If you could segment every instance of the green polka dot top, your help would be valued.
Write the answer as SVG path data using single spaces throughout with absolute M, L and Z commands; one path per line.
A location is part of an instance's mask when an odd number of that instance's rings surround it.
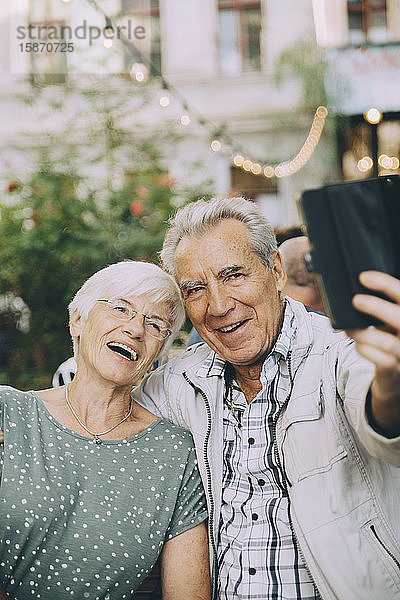
M 98 445 L 91 440 L 64 427 L 54 419 L 35 392 L 23 392 L 4 386 L 0 390 L 0 427 L 5 433 L 5 444 L 0 449 L 0 585 L 12 599 L 24 600 L 35 598 L 46 600 L 109 600 L 130 598 L 155 562 L 165 542 L 206 519 L 205 497 L 197 467 L 191 433 L 162 419 L 158 419 L 138 435 L 124 440 L 104 440 Z

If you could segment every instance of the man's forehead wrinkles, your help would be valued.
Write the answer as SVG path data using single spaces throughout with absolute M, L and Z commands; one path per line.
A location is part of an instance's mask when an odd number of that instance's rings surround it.
M 217 271 L 216 276 L 217 279 L 221 279 L 231 274 L 239 271 L 244 269 L 244 265 L 234 264 L 232 265 L 228 265 L 223 267 Z M 199 285 L 206 285 L 205 281 L 201 279 L 195 280 L 189 280 L 184 282 L 180 284 L 180 288 L 182 291 L 191 287 L 195 287 Z

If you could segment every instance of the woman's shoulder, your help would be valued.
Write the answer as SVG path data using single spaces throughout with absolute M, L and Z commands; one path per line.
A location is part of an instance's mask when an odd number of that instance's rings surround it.
M 166 418 L 160 417 L 158 421 L 159 426 L 163 428 L 165 432 L 173 438 L 178 437 L 184 439 L 188 439 L 192 440 L 192 436 L 191 432 L 187 429 L 170 421 Z
M 23 418 L 25 418 L 33 406 L 34 402 L 32 392 L 22 391 L 13 387 L 0 385 L 0 409 L 1 419 L 3 419 L 3 415 L 13 415 L 18 419 L 17 415 Z
M 8 400 L 24 400 L 24 401 L 32 395 L 32 392 L 19 390 L 10 386 L 0 385 L 0 397 L 2 401 Z
M 19 412 L 25 413 L 31 407 L 35 404 L 35 395 L 30 391 L 24 391 L 14 388 L 10 386 L 6 386 L 0 385 L 0 407 L 2 410 L 6 409 L 6 411 L 10 410 L 12 411 L 16 409 Z
M 178 425 L 171 422 L 164 418 L 159 418 L 157 422 L 157 426 L 154 432 L 156 436 L 164 442 L 170 444 L 173 449 L 184 448 L 188 451 L 192 450 L 194 447 L 194 443 L 192 435 L 190 431 Z

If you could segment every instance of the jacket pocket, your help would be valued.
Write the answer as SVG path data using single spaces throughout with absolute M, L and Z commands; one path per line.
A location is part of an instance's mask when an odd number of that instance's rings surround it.
M 287 429 L 283 444 L 284 465 L 287 477 L 291 483 L 300 482 L 308 478 L 313 477 L 327 473 L 339 466 L 341 462 L 347 458 L 348 454 L 347 450 L 339 440 L 334 431 L 325 429 L 320 421 L 305 421 L 293 424 Z
M 340 465 L 348 456 L 348 451 L 344 443 L 332 414 L 325 405 L 322 382 L 313 393 L 301 397 L 295 406 L 289 404 L 288 409 L 282 420 L 283 431 L 281 436 L 282 450 L 287 477 L 291 483 L 300 482 L 308 478 L 328 473 Z
M 362 531 L 369 544 L 375 552 L 377 557 L 385 568 L 388 574 L 393 580 L 400 593 L 400 549 L 396 545 L 394 541 L 382 523 L 377 519 L 369 521 L 362 527 Z
M 324 473 L 330 471 L 334 467 L 335 463 L 339 462 L 347 457 L 347 452 L 343 446 L 336 447 L 337 454 L 326 455 L 325 460 L 322 464 L 318 464 L 312 468 L 311 467 L 308 471 L 300 472 L 297 479 L 299 482 L 308 477 Z

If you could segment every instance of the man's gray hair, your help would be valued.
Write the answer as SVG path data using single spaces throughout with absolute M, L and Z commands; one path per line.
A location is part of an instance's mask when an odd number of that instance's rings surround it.
M 168 302 L 170 309 L 167 314 L 163 315 L 172 333 L 166 340 L 162 349 L 162 355 L 166 354 L 185 319 L 185 311 L 178 287 L 172 277 L 155 264 L 128 260 L 115 263 L 102 269 L 91 276 L 82 286 L 75 295 L 68 307 L 70 318 L 75 311 L 84 319 L 88 318 L 90 312 L 98 299 L 109 299 L 115 297 L 128 299 L 132 296 L 141 296 L 145 294 L 151 302 Z M 73 337 L 73 345 L 75 357 L 77 357 L 78 347 L 78 340 Z
M 276 238 L 272 227 L 266 217 L 262 215 L 256 204 L 243 198 L 238 197 L 234 198 L 212 199 L 208 201 L 200 200 L 185 206 L 176 213 L 175 217 L 170 219 L 170 227 L 166 234 L 161 255 L 162 263 L 165 269 L 175 277 L 174 258 L 176 248 L 183 237 L 200 237 L 206 233 L 224 219 L 235 219 L 245 224 L 248 230 L 250 243 L 254 251 L 259 255 L 265 266 L 269 267 L 272 254 L 277 250 Z

